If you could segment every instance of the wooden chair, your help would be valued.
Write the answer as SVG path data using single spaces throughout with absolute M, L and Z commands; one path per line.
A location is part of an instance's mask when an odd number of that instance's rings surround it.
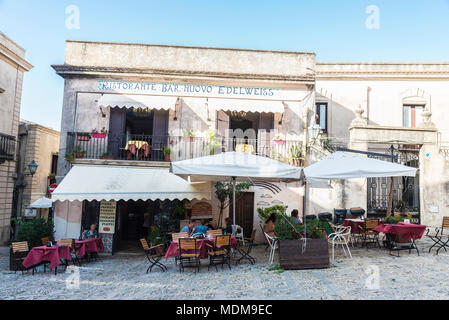
M 244 246 L 240 246 L 235 250 L 241 254 L 240 258 L 236 260 L 236 265 L 242 261 L 243 259 L 247 259 L 251 264 L 255 264 L 255 258 L 250 255 L 253 245 L 255 237 L 256 231 L 256 229 L 253 229 L 252 233 L 250 238 L 245 238 L 246 242 L 242 245 Z
M 75 239 L 62 239 L 57 241 L 57 244 L 61 246 L 65 246 L 69 247 L 70 253 L 71 258 L 73 265 L 78 264 L 80 267 L 81 265 L 80 258 L 77 254 L 75 248 Z M 68 265 L 68 261 L 65 261 L 65 266 L 67 267 Z
M 427 231 L 426 236 L 430 238 L 435 243 L 429 248 L 429 252 L 430 254 L 432 248 L 436 247 L 438 248 L 436 252 L 437 256 L 442 247 L 447 253 L 447 248 L 449 248 L 449 234 L 446 234 L 444 229 L 449 227 L 449 216 L 445 216 L 444 218 L 443 216 L 442 224 L 441 228 L 435 228 L 435 235 L 429 235 L 429 229 L 427 229 Z
M 364 222 L 364 227 L 359 226 L 359 232 L 358 237 L 359 239 L 362 243 L 362 247 L 365 246 L 368 250 L 368 244 L 372 243 L 377 244 L 377 245 L 380 249 L 381 247 L 378 237 L 378 233 L 372 230 L 377 227 L 380 223 L 378 219 L 366 219 Z
M 164 249 L 163 251 L 164 244 L 162 244 L 150 247 L 149 246 L 145 238 L 141 238 L 140 241 L 144 250 L 145 254 L 147 258 L 150 263 L 150 265 L 147 269 L 147 274 L 150 270 L 151 273 L 153 267 L 155 266 L 160 268 L 163 272 L 167 270 L 167 267 L 163 264 L 160 261 L 165 254 Z
M 177 233 L 172 233 L 172 241 L 175 241 L 179 239 L 179 238 L 183 238 L 188 237 L 188 233 L 186 232 L 181 232 Z
M 27 271 L 27 273 L 29 269 L 32 269 L 32 273 L 34 276 L 35 269 L 35 265 L 30 268 L 26 268 L 23 266 L 23 262 L 29 252 L 29 249 L 27 241 L 22 241 L 24 242 L 12 242 L 11 245 L 10 266 L 10 270 L 13 271 L 23 271 Z
M 223 231 L 220 229 L 216 229 L 214 230 L 208 230 L 207 232 L 207 236 L 212 235 L 214 237 L 223 235 Z
M 222 269 L 225 263 L 228 265 L 229 269 L 231 269 L 230 260 L 231 262 L 231 254 L 230 256 L 231 248 L 231 235 L 220 235 L 215 237 L 214 245 L 207 244 L 205 245 L 209 247 L 208 252 L 209 258 L 209 262 L 208 271 L 211 266 L 215 266 L 216 270 L 218 271 L 217 265 L 221 264 Z
M 180 270 L 183 272 L 185 267 L 190 267 L 195 268 L 199 273 L 200 267 L 200 251 L 198 247 L 197 240 L 193 238 L 179 238 L 178 241 L 179 258 L 178 258 Z

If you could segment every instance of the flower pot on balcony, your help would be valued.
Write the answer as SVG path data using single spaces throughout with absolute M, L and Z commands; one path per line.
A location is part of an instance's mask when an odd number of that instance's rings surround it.
M 283 140 L 274 140 L 274 143 L 280 145 L 285 145 L 285 142 L 287 141 Z
M 96 133 L 91 135 L 93 136 L 91 137 L 96 138 L 106 138 L 106 135 L 108 134 L 104 133 Z
M 292 166 L 301 167 L 301 160 L 303 159 L 299 158 L 292 158 L 291 160 L 291 164 Z
M 166 154 L 165 156 L 164 154 L 164 158 L 165 162 L 171 162 L 171 159 L 170 154 Z
M 77 138 L 78 141 L 90 141 L 91 137 L 90 135 L 78 135 Z
M 183 141 L 190 142 L 194 142 L 195 138 L 196 137 L 183 137 Z
M 86 153 L 75 153 L 75 158 L 79 159 L 80 158 L 84 158 L 85 154 Z

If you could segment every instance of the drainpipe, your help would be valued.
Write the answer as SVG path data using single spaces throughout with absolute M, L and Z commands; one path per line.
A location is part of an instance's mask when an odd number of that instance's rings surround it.
M 23 165 L 19 161 L 19 170 L 18 175 L 22 175 L 25 169 L 26 168 L 24 168 L 27 161 L 28 142 L 29 140 L 29 125 L 27 122 L 25 125 L 26 131 L 26 135 L 25 133 L 26 138 L 25 147 L 23 158 Z M 23 186 L 19 186 L 19 192 L 17 200 L 16 217 L 21 217 L 22 207 L 23 191 L 25 187 Z M 25 176 L 23 179 L 24 183 L 25 181 Z M 32 185 L 32 180 L 31 183 Z
M 369 124 L 369 118 L 370 102 L 370 95 L 371 89 L 368 85 L 366 95 L 367 96 L 366 113 L 367 124 Z

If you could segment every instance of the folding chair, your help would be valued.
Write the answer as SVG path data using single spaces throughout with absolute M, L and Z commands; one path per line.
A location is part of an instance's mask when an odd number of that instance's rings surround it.
M 27 241 L 22 241 L 24 242 L 12 242 L 11 245 L 11 249 L 12 253 L 10 256 L 10 270 L 17 272 L 17 271 L 21 271 L 23 275 L 23 271 L 27 271 L 27 273 L 29 269 L 32 269 L 32 274 L 34 275 L 36 265 L 29 268 L 25 268 L 23 265 L 23 262 L 29 252 L 29 249 Z
M 206 244 L 209 248 L 208 252 L 209 258 L 209 262 L 208 271 L 211 266 L 215 266 L 216 270 L 218 271 L 217 265 L 221 264 L 222 269 L 225 263 L 228 265 L 229 269 L 231 269 L 230 261 L 231 261 L 230 251 L 231 242 L 230 244 L 231 235 L 220 235 L 215 237 L 214 245 Z
M 430 238 L 434 243 L 429 249 L 429 253 L 430 253 L 432 248 L 436 247 L 438 248 L 436 252 L 437 256 L 442 247 L 447 253 L 447 248 L 449 248 L 449 234 L 444 234 L 444 228 L 449 228 L 449 216 L 444 216 L 443 219 L 441 228 L 435 228 L 435 235 L 429 235 L 429 233 L 430 229 L 427 229 L 427 231 L 426 236 Z
M 197 240 L 193 238 L 179 238 L 178 241 L 179 257 L 178 261 L 179 263 L 180 271 L 184 272 L 184 268 L 189 267 L 195 268 L 199 273 L 200 267 L 200 249 L 199 251 Z
M 166 266 L 159 262 L 165 254 L 163 248 L 164 244 L 157 245 L 155 246 L 149 247 L 147 242 L 145 238 L 141 238 L 140 241 L 144 250 L 145 254 L 147 258 L 150 263 L 150 265 L 147 269 L 146 273 L 151 272 L 153 267 L 156 266 L 160 268 L 163 272 L 167 270 Z
M 254 259 L 251 255 L 250 256 L 253 245 L 255 237 L 256 231 L 256 229 L 253 229 L 251 236 L 251 238 L 246 238 L 246 244 L 242 244 L 244 245 L 239 247 L 235 249 L 241 254 L 240 258 L 236 260 L 236 265 L 242 261 L 243 259 L 247 259 L 251 264 L 255 264 L 255 257 Z
M 362 242 L 362 247 L 365 246 L 368 250 L 368 244 L 372 243 L 377 244 L 377 245 L 380 249 L 381 247 L 378 237 L 378 232 L 372 230 L 378 226 L 379 226 L 379 220 L 377 219 L 366 219 L 364 222 L 364 227 L 359 226 L 359 232 L 358 237 Z
M 176 241 L 180 238 L 186 238 L 188 237 L 188 233 L 186 232 L 181 232 L 179 233 L 172 233 L 172 241 Z M 176 267 L 179 260 L 179 256 L 175 256 L 175 265 Z

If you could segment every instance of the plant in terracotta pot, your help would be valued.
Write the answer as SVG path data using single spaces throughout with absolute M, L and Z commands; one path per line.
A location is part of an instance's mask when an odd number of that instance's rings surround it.
M 56 177 L 56 173 L 50 173 L 48 176 L 48 180 L 50 184 L 52 184 L 56 182 L 56 178 L 54 177 Z
M 291 161 L 291 164 L 294 166 L 301 167 L 303 163 L 303 157 L 301 149 L 302 148 L 298 145 L 292 145 L 289 150 L 290 157 Z
M 84 157 L 86 153 L 86 151 L 81 149 L 80 145 L 76 146 L 74 150 L 72 152 L 75 158 L 84 158 Z
M 162 148 L 162 152 L 164 156 L 164 160 L 167 162 L 170 162 L 171 161 L 170 156 L 172 152 L 171 148 L 170 148 L 166 146 L 165 146 L 163 147 Z
M 77 133 L 77 140 L 80 141 L 90 141 L 91 137 L 90 133 L 86 132 L 81 132 Z
M 193 142 L 195 139 L 195 134 L 193 129 L 183 129 L 183 137 L 184 141 L 186 141 Z

